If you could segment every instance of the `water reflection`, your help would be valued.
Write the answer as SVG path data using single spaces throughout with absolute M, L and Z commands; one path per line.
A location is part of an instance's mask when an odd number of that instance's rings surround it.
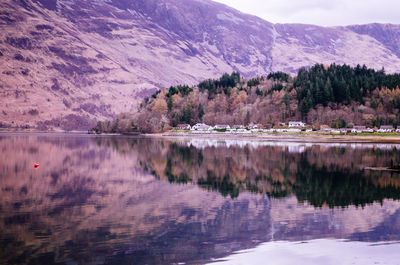
M 292 145 L 261 144 L 254 146 L 241 142 L 228 146 L 220 142 L 216 145 L 198 142 L 198 147 L 189 140 L 172 141 L 156 139 L 54 135 L 1 135 L 0 140 L 0 264 L 164 264 L 182 262 L 202 263 L 214 258 L 226 256 L 234 251 L 254 247 L 261 242 L 273 240 L 301 240 L 332 237 L 371 241 L 378 240 L 400 240 L 400 203 L 396 201 L 399 195 L 399 176 L 397 172 L 377 171 L 365 171 L 363 167 L 387 167 L 400 156 L 395 146 L 376 147 L 360 149 L 349 146 L 329 146 L 315 145 L 307 146 L 300 152 L 294 150 Z M 33 168 L 33 163 L 41 163 L 38 169 Z
M 148 148 L 149 152 L 144 153 L 139 159 L 143 168 L 161 179 L 167 180 L 173 183 L 195 183 L 208 190 L 218 190 L 222 195 L 236 198 L 241 191 L 249 191 L 268 195 L 275 198 L 286 197 L 293 193 L 300 202 L 307 202 L 316 207 L 320 207 L 326 205 L 330 207 L 355 205 L 362 206 L 376 202 L 381 202 L 385 199 L 400 199 L 400 173 L 395 171 L 381 170 L 370 170 L 370 168 L 387 168 L 399 163 L 400 153 L 395 145 L 377 145 L 381 147 L 366 148 L 362 144 L 356 145 L 339 145 L 291 144 L 260 142 L 253 142 L 251 146 L 239 141 L 237 146 L 232 143 L 227 144 L 223 141 L 219 141 L 217 146 L 214 142 L 196 140 L 194 146 L 192 141 L 176 143 L 163 144 L 163 151 L 156 147 L 160 144 L 153 141 L 154 146 Z

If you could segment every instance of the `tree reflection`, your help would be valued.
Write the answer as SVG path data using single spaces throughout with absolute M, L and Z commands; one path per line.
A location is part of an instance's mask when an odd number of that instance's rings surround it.
M 400 199 L 399 186 L 392 182 L 390 182 L 386 185 L 377 184 L 385 177 L 383 172 L 373 172 L 371 173 L 360 170 L 352 173 L 345 170 L 340 170 L 330 169 L 324 166 L 319 168 L 311 164 L 304 158 L 299 163 L 300 169 L 296 176 L 296 182 L 293 186 L 293 190 L 298 200 L 302 202 L 306 201 L 315 206 L 320 207 L 327 204 L 329 207 L 342 206 L 342 207 L 351 205 L 362 206 L 376 202 L 382 203 L 384 199 Z M 395 181 L 399 181 L 398 174 L 393 173 L 386 176 Z
M 316 207 L 328 206 L 333 207 L 345 207 L 350 205 L 361 206 L 375 202 L 381 202 L 385 199 L 400 199 L 400 173 L 392 171 L 371 171 L 365 169 L 371 167 L 383 167 L 390 168 L 393 160 L 398 160 L 398 154 L 397 149 L 365 149 L 361 151 L 356 148 L 336 147 L 312 146 L 300 152 L 291 152 L 290 147 L 263 146 L 258 148 L 242 147 L 220 147 L 210 146 L 203 148 L 197 148 L 187 143 L 179 143 L 165 141 L 163 154 L 157 151 L 144 152 L 140 159 L 145 168 L 150 170 L 158 178 L 177 184 L 194 183 L 205 189 L 219 192 L 224 196 L 235 198 L 243 191 L 265 194 L 275 198 L 282 198 L 294 194 L 300 202 L 307 202 Z

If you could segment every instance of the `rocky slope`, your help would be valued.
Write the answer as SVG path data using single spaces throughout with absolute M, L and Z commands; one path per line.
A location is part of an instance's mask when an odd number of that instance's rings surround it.
M 224 72 L 240 71 L 244 76 L 250 77 L 278 70 L 295 73 L 298 68 L 316 63 L 330 63 L 365 64 L 370 67 L 379 68 L 385 67 L 388 72 L 400 71 L 400 26 L 375 24 L 371 25 L 327 28 L 309 25 L 281 24 L 272 24 L 259 18 L 241 13 L 231 8 L 208 0 L 94 0 L 86 1 L 64 0 L 5 0 L 0 3 L 0 121 L 2 127 L 36 128 L 87 129 L 95 119 L 103 119 L 125 111 L 133 111 L 139 101 L 159 88 L 182 83 L 193 84 L 203 79 L 219 76 Z

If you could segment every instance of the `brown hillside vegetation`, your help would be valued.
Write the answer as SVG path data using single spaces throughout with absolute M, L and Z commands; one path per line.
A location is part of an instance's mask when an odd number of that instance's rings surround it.
M 139 109 L 136 113 L 126 113 L 119 115 L 117 119 L 103 123 L 99 122 L 94 130 L 98 132 L 129 132 L 133 131 L 148 132 L 157 132 L 164 131 L 181 123 L 193 124 L 201 122 L 211 125 L 221 124 L 238 125 L 260 124 L 264 127 L 270 128 L 291 120 L 303 120 L 318 130 L 322 124 L 336 128 L 360 125 L 375 127 L 385 124 L 392 124 L 396 126 L 399 122 L 400 98 L 400 74 L 385 74 L 384 70 L 378 71 L 359 66 L 353 68 L 346 65 L 340 66 L 332 65 L 328 67 L 321 65 L 316 65 L 308 70 L 301 68 L 296 78 L 281 72 L 272 73 L 265 77 L 260 77 L 252 79 L 243 79 L 238 73 L 226 74 L 217 80 L 207 80 L 191 87 L 182 85 L 160 90 L 142 102 Z

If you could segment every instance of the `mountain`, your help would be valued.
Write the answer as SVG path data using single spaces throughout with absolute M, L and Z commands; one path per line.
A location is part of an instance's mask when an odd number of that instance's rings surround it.
M 66 0 L 3 0 L 0 4 L 0 87 L 1 91 L 0 110 L 0 127 L 34 128 L 88 129 L 95 119 L 105 119 L 121 112 L 134 111 L 138 103 L 159 88 L 180 84 L 194 84 L 201 80 L 218 76 L 225 72 L 239 71 L 244 77 L 252 77 L 274 71 L 296 72 L 299 68 L 317 63 L 362 64 L 378 69 L 384 67 L 387 72 L 400 72 L 400 26 L 378 24 L 344 27 L 324 27 L 296 24 L 272 24 L 257 17 L 248 15 L 221 4 L 206 0 L 92 0 L 85 1 Z

